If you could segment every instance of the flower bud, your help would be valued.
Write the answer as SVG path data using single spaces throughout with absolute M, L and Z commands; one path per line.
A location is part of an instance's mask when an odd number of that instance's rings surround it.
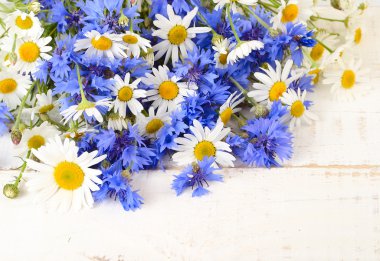
M 254 113 L 256 118 L 262 118 L 267 116 L 269 112 L 269 111 L 264 105 L 258 104 L 255 107 L 255 111 Z
M 6 184 L 3 188 L 3 194 L 8 198 L 12 199 L 17 197 L 19 193 L 19 189 L 18 188 L 15 184 Z
M 153 49 L 151 48 L 147 50 L 149 51 L 145 54 L 144 59 L 152 68 L 154 65 L 154 56 Z
M 15 65 L 17 61 L 17 54 L 15 52 L 11 52 L 6 56 L 5 60 L 11 64 L 9 65 Z
M 200 165 L 199 167 L 198 163 L 194 163 L 193 162 L 192 167 L 194 173 L 198 173 L 200 170 Z
M 223 36 L 216 33 L 213 33 L 212 42 L 212 44 L 216 46 L 216 45 L 224 40 L 224 37 Z
M 336 9 L 341 10 L 342 10 L 341 3 L 341 1 L 339 0 L 330 0 L 331 6 Z
M 120 18 L 118 20 L 118 24 L 121 26 L 127 26 L 129 22 L 129 20 L 127 16 L 126 16 L 122 13 L 121 12 Z
M 28 4 L 28 9 L 29 11 L 35 13 L 33 14 L 38 14 L 40 12 L 41 8 L 41 4 L 37 1 L 33 1 Z
M 102 168 L 107 169 L 111 166 L 111 163 L 109 161 L 105 160 L 104 159 L 101 163 Z
M 368 7 L 368 3 L 364 2 L 363 2 L 358 6 L 358 10 L 365 11 Z
M 127 180 L 131 180 L 132 176 L 132 173 L 131 175 L 130 170 L 123 170 L 121 173 L 121 175 L 127 179 Z
M 40 113 L 39 116 L 42 121 L 47 121 L 49 119 L 48 115 L 44 114 L 45 113 Z
M 22 134 L 20 130 L 16 129 L 13 129 L 11 132 L 11 139 L 14 144 L 17 145 L 19 144 L 22 138 Z

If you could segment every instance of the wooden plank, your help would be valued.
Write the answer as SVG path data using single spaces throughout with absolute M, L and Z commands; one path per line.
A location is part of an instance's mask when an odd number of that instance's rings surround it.
M 212 184 L 210 196 L 198 199 L 191 198 L 189 191 L 177 198 L 170 189 L 171 177 L 179 171 L 153 172 L 141 174 L 134 181 L 135 186 L 141 188 L 141 193 L 146 199 L 146 204 L 141 211 L 125 213 L 116 202 L 107 202 L 92 210 L 64 214 L 54 213 L 47 214 L 38 207 L 30 205 L 30 197 L 24 197 L 12 202 L 1 197 L 0 202 L 3 210 L 0 225 L 3 236 L 0 240 L 1 245 L 13 246 L 2 250 L 1 257 L 23 257 L 27 254 L 31 261 L 44 257 L 58 257 L 76 260 L 193 260 L 200 256 L 200 260 L 333 260 L 380 260 L 380 228 L 379 205 L 380 171 L 378 167 L 369 169 L 357 168 L 350 169 L 332 168 L 327 170 L 318 168 L 288 168 L 268 170 L 262 169 L 236 169 L 224 170 L 225 182 Z M 15 251 L 15 245 L 22 246 L 22 251 Z

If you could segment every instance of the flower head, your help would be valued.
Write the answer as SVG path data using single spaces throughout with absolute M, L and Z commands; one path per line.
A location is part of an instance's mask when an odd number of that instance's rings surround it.
M 230 155 L 231 150 L 229 145 L 222 141 L 228 134 L 230 132 L 230 128 L 224 128 L 223 122 L 219 121 L 211 131 L 208 127 L 204 128 L 198 120 L 194 120 L 193 124 L 190 128 L 192 134 L 184 134 L 184 137 L 179 137 L 174 140 L 179 145 L 173 149 L 177 151 L 172 157 L 175 162 L 180 165 L 192 164 L 198 160 L 202 160 L 206 157 L 215 157 L 215 163 L 225 166 L 229 166 L 233 167 L 235 158 L 231 153 Z
M 78 148 L 74 142 L 67 139 L 63 142 L 57 135 L 55 138 L 48 141 L 45 146 L 40 147 L 38 150 L 32 149 L 32 153 L 40 162 L 28 159 L 27 162 L 28 167 L 39 172 L 39 174 L 34 176 L 27 184 L 29 190 L 36 193 L 36 202 L 46 202 L 49 207 L 54 208 L 58 208 L 64 211 L 71 208 L 75 209 L 79 209 L 83 206 L 91 208 L 94 202 L 91 191 L 99 190 L 99 185 L 103 182 L 97 177 L 101 174 L 100 170 L 92 168 L 91 167 L 101 162 L 106 156 L 104 155 L 97 157 L 98 152 L 94 151 L 90 153 L 85 152 L 78 156 Z
M 198 12 L 198 8 L 196 7 L 191 11 L 183 18 L 175 14 L 172 6 L 167 4 L 167 9 L 168 19 L 159 14 L 155 15 L 157 20 L 153 21 L 154 25 L 158 27 L 158 30 L 154 31 L 152 35 L 160 37 L 163 41 L 153 46 L 154 51 L 156 51 L 155 60 L 158 60 L 165 55 L 164 65 L 168 62 L 171 56 L 173 66 L 179 59 L 179 52 L 183 57 L 187 57 L 187 51 L 192 51 L 195 45 L 191 39 L 195 38 L 197 33 L 208 33 L 211 29 L 207 27 L 189 27 L 191 22 Z
M 241 159 L 245 163 L 251 166 L 264 167 L 280 166 L 280 162 L 290 158 L 292 154 L 292 136 L 288 130 L 287 126 L 281 123 L 275 118 L 270 119 L 267 117 L 248 121 L 246 126 L 241 128 L 247 133 L 247 137 L 243 138 L 239 136 L 230 137 L 227 141 L 231 146 L 233 150 Z
M 181 194 L 185 189 L 191 187 L 192 191 L 193 189 L 192 197 L 199 197 L 209 193 L 209 190 L 204 187 L 209 186 L 208 182 L 213 181 L 223 181 L 223 177 L 219 174 L 216 174 L 213 172 L 220 169 L 213 167 L 214 165 L 215 158 L 211 157 L 206 157 L 202 160 L 198 161 L 192 165 L 187 166 L 179 175 L 175 175 L 172 185 L 172 189 L 176 191 L 177 196 Z

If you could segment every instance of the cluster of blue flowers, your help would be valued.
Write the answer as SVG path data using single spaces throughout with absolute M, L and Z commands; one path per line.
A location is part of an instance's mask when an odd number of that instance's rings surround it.
M 147 1 L 103 0 L 67 1 L 39 0 L 42 11 L 37 15 L 45 28 L 45 34 L 53 37 L 51 57 L 40 62 L 36 71 L 30 75 L 32 80 L 38 82 L 38 91 L 45 92 L 51 88 L 53 98 L 58 100 L 59 120 L 55 121 L 47 114 L 39 113 L 40 119 L 46 119 L 68 137 L 74 140 L 79 148 L 79 153 L 95 151 L 107 157 L 96 167 L 102 171 L 100 189 L 93 192 L 94 200 L 99 201 L 109 198 L 119 200 L 125 210 L 134 210 L 143 204 L 143 198 L 136 189 L 132 188 L 133 178 L 141 170 L 160 168 L 165 170 L 165 164 L 173 154 L 182 151 L 186 165 L 181 173 L 174 177 L 172 187 L 179 196 L 186 188 L 193 189 L 192 197 L 206 195 L 211 181 L 223 181 L 222 175 L 214 172 L 236 160 L 248 166 L 275 168 L 292 157 L 292 134 L 285 116 L 291 114 L 291 104 L 286 104 L 279 98 L 285 91 L 313 92 L 313 76 L 298 68 L 304 64 L 304 48 L 312 48 L 316 43 L 311 30 L 299 20 L 285 23 L 283 29 L 272 29 L 273 17 L 278 15 L 264 5 L 245 5 L 235 1 L 223 1 L 228 4 L 220 9 L 214 6 L 220 1 L 180 0 L 152 0 L 150 5 Z M 284 67 L 281 83 L 288 83 L 282 87 L 277 85 L 259 94 L 268 96 L 260 99 L 251 94 L 253 82 L 261 81 L 265 85 L 271 75 L 282 74 L 278 64 L 284 64 L 289 61 L 293 63 Z M 0 135 L 13 119 L 5 104 L 0 103 Z M 135 90 L 128 86 L 130 93 L 121 93 L 122 87 L 137 79 Z M 145 95 L 136 98 L 136 104 L 128 104 L 137 88 Z M 115 83 L 126 76 L 129 81 L 115 90 Z M 299 111 L 307 110 L 313 103 L 305 99 Z M 173 46 L 160 48 L 165 40 Z M 181 100 L 170 96 L 174 95 L 182 95 Z M 123 101 L 127 106 L 116 109 Z M 163 83 L 172 83 L 164 90 Z M 232 11 L 235 5 L 240 9 L 236 12 Z M 162 35 L 166 26 L 169 33 Z M 265 72 L 270 76 L 260 77 Z M 197 142 L 192 148 L 190 142 Z M 186 156 L 192 159 L 187 163 Z

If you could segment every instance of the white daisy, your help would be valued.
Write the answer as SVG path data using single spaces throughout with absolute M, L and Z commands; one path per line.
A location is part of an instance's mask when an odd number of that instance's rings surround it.
M 70 106 L 69 108 L 61 112 L 62 117 L 65 125 L 71 119 L 75 121 L 77 120 L 84 114 L 89 117 L 94 117 L 99 123 L 103 123 L 103 119 L 102 115 L 97 107 L 107 107 L 107 110 L 111 105 L 111 101 L 107 98 L 94 102 L 84 101 L 83 101 L 79 104 Z
M 233 92 L 235 93 L 232 93 L 224 104 L 220 107 L 219 114 L 220 119 L 225 125 L 230 121 L 232 114 L 233 114 L 240 111 L 242 109 L 240 108 L 236 108 L 243 100 L 244 102 L 244 97 L 242 97 L 242 94 L 237 94 L 237 92 Z
M 34 120 L 35 114 L 48 114 L 53 110 L 57 108 L 55 102 L 53 102 L 52 91 L 53 90 L 48 90 L 46 94 L 45 93 L 37 94 L 36 95 L 37 102 L 35 107 L 31 108 L 31 120 Z
M 152 106 L 155 108 L 160 108 L 163 110 L 173 111 L 173 110 L 177 109 L 177 105 L 183 101 L 185 97 L 195 94 L 195 90 L 198 88 L 195 83 L 191 82 L 186 83 L 184 82 L 179 82 L 180 78 L 173 76 L 170 79 L 168 76 L 169 71 L 168 67 L 164 66 L 159 66 L 158 69 L 152 68 L 153 74 L 146 74 L 146 78 L 142 78 L 143 83 L 147 85 L 153 86 L 153 89 L 147 91 L 147 97 L 146 101 L 153 101 Z
M 242 41 L 236 45 L 236 47 L 230 52 L 229 53 L 227 57 L 227 63 L 229 64 L 233 64 L 239 59 L 241 59 L 248 56 L 253 50 L 259 50 L 263 48 L 264 48 L 264 44 L 261 42 L 256 40 L 253 40 L 249 41 Z
M 244 5 L 248 5 L 251 6 L 257 3 L 257 0 L 213 0 L 214 3 L 216 3 L 216 5 L 214 9 L 217 10 L 221 9 L 227 4 L 231 4 L 231 8 L 234 13 L 236 13 L 238 12 L 237 7 L 237 3 Z
M 6 26 L 9 27 L 9 32 L 12 36 L 17 33 L 17 37 L 23 37 L 28 35 L 31 36 L 39 36 L 41 31 L 43 31 L 39 19 L 35 16 L 33 12 L 31 12 L 28 14 L 23 12 L 19 10 L 16 10 L 16 11 L 8 15 L 4 22 L 5 22 Z
M 31 129 L 26 129 L 23 133 L 22 138 L 20 142 L 20 147 L 25 151 L 33 149 L 38 149 L 46 144 L 47 140 L 56 136 L 60 134 L 60 133 L 57 129 L 57 128 L 51 125 L 47 122 L 43 122 L 40 126 L 36 127 L 34 127 Z
M 123 51 L 127 48 L 123 43 L 120 35 L 112 34 L 107 32 L 102 34 L 95 30 L 92 30 L 85 33 L 84 36 L 87 38 L 77 40 L 74 45 L 74 51 L 86 50 L 84 55 L 91 59 L 96 58 L 107 58 L 112 61 L 116 58 L 120 58 L 119 59 L 127 57 L 127 54 Z
M 230 128 L 224 128 L 223 122 L 218 121 L 215 127 L 211 130 L 207 127 L 204 128 L 198 120 L 194 120 L 190 129 L 193 134 L 184 134 L 184 137 L 180 137 L 175 139 L 177 146 L 174 150 L 178 151 L 172 157 L 175 162 L 179 165 L 187 165 L 197 161 L 198 160 L 203 160 L 204 157 L 215 157 L 215 161 L 216 163 L 226 167 L 232 167 L 234 166 L 233 162 L 236 158 L 230 154 L 231 149 L 228 143 L 221 141 L 227 136 L 230 131 Z
M 331 91 L 334 97 L 338 100 L 350 101 L 355 99 L 355 97 L 364 94 L 368 91 L 370 87 L 368 84 L 369 78 L 367 77 L 368 73 L 368 69 L 361 69 L 362 61 L 353 59 L 347 63 L 344 63 L 341 61 L 338 62 L 340 68 L 337 70 L 330 70 L 325 72 L 324 75 L 325 79 L 323 81 L 324 85 L 325 84 L 331 85 Z
M 133 55 L 133 56 L 138 58 L 140 55 L 141 48 L 145 53 L 149 52 L 147 48 L 151 48 L 150 41 L 133 32 L 128 31 L 123 34 L 122 39 L 123 43 L 125 44 L 128 49 L 127 50 L 127 55 L 129 56 Z
M 138 89 L 138 85 L 142 79 L 137 79 L 130 84 L 130 74 L 127 72 L 123 80 L 120 76 L 116 74 L 113 79 L 114 79 L 114 84 L 111 88 L 112 93 L 116 98 L 111 106 L 111 108 L 113 107 L 115 113 L 119 113 L 120 116 L 124 118 L 126 117 L 127 106 L 134 115 L 136 115 L 142 111 L 143 107 L 141 103 L 136 99 L 146 97 L 146 91 Z
M 281 98 L 282 103 L 287 106 L 289 113 L 285 115 L 283 119 L 285 122 L 289 122 L 290 126 L 290 129 L 293 129 L 296 125 L 297 127 L 301 126 L 301 122 L 304 121 L 308 124 L 317 119 L 316 115 L 310 112 L 305 105 L 305 99 L 307 92 L 305 91 L 301 94 L 300 88 L 296 93 L 293 89 L 289 89 Z
M 228 67 L 227 58 L 230 51 L 234 48 L 235 44 L 236 43 L 230 43 L 228 39 L 226 38 L 221 41 L 217 42 L 212 48 L 216 51 L 214 55 L 214 57 L 216 64 L 216 68 L 224 69 Z
M 308 74 L 314 76 L 313 81 L 314 85 L 315 84 L 319 83 L 321 77 L 326 70 L 330 70 L 328 68 L 337 62 L 337 60 L 341 60 L 341 56 L 345 53 L 348 46 L 346 45 L 341 46 L 337 48 L 336 49 L 333 53 L 327 52 L 323 46 L 319 44 L 317 44 L 311 51 L 310 56 L 312 60 L 313 61 L 309 61 L 305 59 L 305 64 L 308 69 L 309 67 L 309 71 Z
M 4 70 L 0 72 L 0 101 L 4 101 L 10 109 L 15 109 L 21 103 L 21 99 L 25 96 L 32 83 L 31 82 L 29 76 L 25 76 L 14 72 Z
M 268 69 L 260 68 L 266 73 L 257 72 L 253 75 L 260 81 L 258 83 L 254 83 L 253 86 L 254 90 L 249 92 L 248 91 L 248 96 L 253 98 L 258 102 L 266 104 L 270 104 L 274 101 L 279 100 L 283 93 L 285 93 L 290 84 L 301 76 L 300 74 L 291 75 L 291 71 L 293 63 L 293 60 L 288 60 L 285 65 L 283 69 L 279 61 L 276 60 L 276 70 L 269 65 L 268 64 Z
M 107 128 L 109 129 L 121 131 L 124 129 L 128 129 L 128 124 L 126 119 L 119 116 L 119 114 L 113 113 L 111 113 L 108 118 L 108 123 Z
M 346 43 L 350 43 L 354 46 L 355 46 L 359 45 L 362 41 L 363 36 L 366 32 L 366 27 L 363 23 L 363 13 L 359 10 L 357 9 L 348 15 L 346 26 L 347 24 L 347 29 L 345 39 L 346 37 Z
M 163 41 L 153 46 L 154 51 L 158 51 L 155 56 L 155 60 L 159 59 L 166 53 L 164 64 L 168 62 L 171 55 L 173 66 L 179 59 L 179 51 L 183 58 L 187 57 L 187 50 L 192 51 L 195 44 L 191 39 L 196 37 L 196 33 L 208 33 L 211 29 L 207 27 L 193 27 L 189 28 L 191 22 L 196 15 L 199 9 L 196 6 L 192 11 L 188 12 L 186 16 L 182 18 L 174 13 L 172 6 L 168 4 L 167 9 L 168 19 L 163 16 L 159 14 L 155 16 L 157 20 L 153 21 L 154 25 L 160 29 L 154 31 L 151 35 L 160 37 Z
M 281 0 L 281 4 L 277 10 L 277 14 L 271 20 L 274 29 L 284 29 L 284 24 L 291 22 L 296 22 L 300 21 L 304 23 L 312 16 L 314 12 L 313 5 L 313 1 L 305 1 L 291 0 L 287 1 Z
M 136 123 L 138 124 L 138 127 L 140 135 L 145 136 L 151 138 L 155 138 L 160 129 L 166 124 L 164 123 L 169 123 L 171 120 L 169 114 L 160 108 L 158 109 L 156 113 L 154 107 L 150 107 L 148 113 L 149 111 L 149 114 L 146 118 L 145 116 L 141 114 L 137 115 Z
M 91 192 L 99 190 L 99 185 L 103 182 L 97 177 L 101 174 L 100 170 L 91 168 L 91 166 L 96 165 L 106 158 L 106 155 L 96 157 L 99 151 L 94 151 L 90 153 L 85 152 L 78 156 L 79 147 L 76 146 L 74 141 L 70 141 L 69 139 L 65 139 L 63 143 L 57 135 L 55 139 L 51 139 L 43 146 L 39 150 L 32 149 L 33 155 L 38 158 L 39 162 L 28 159 L 27 164 L 28 167 L 40 173 L 33 175 L 33 178 L 26 183 L 29 190 L 37 194 L 35 200 L 38 204 L 44 202 L 49 208 L 58 209 L 65 212 L 71 208 L 77 210 L 83 206 L 88 207 L 92 207 L 94 202 Z
M 21 73 L 29 74 L 29 72 L 33 73 L 38 70 L 38 65 L 41 63 L 42 59 L 49 60 L 51 57 L 51 55 L 47 53 L 52 50 L 52 47 L 48 45 L 52 39 L 50 36 L 46 37 L 41 37 L 42 31 L 37 35 L 20 38 L 16 41 L 16 48 L 17 60 L 15 64 L 14 68 Z M 11 52 L 12 46 L 8 46 L 9 50 L 7 51 Z

